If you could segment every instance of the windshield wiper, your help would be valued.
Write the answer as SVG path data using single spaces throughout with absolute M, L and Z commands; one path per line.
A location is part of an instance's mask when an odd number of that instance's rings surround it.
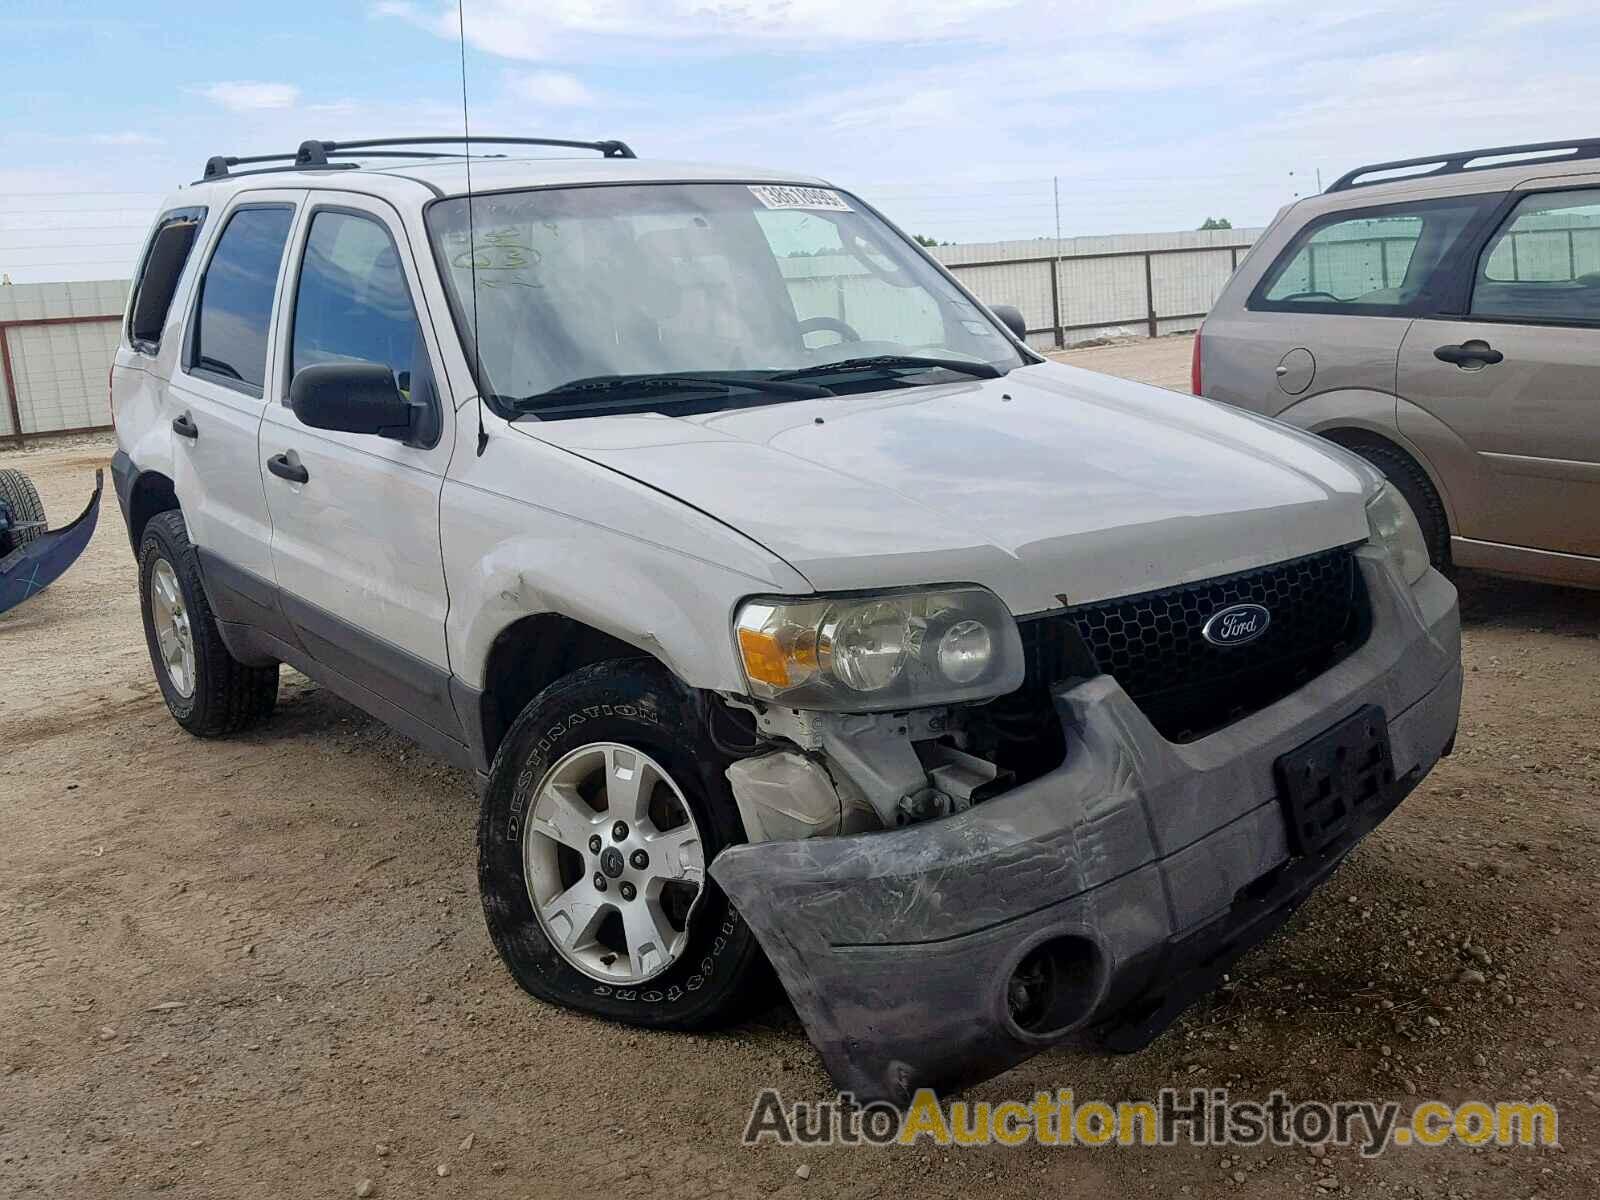
M 916 370 L 943 369 L 979 378 L 999 378 L 1005 373 L 988 362 L 956 359 L 902 355 L 878 355 L 846 359 L 805 368 L 781 372 L 771 377 L 769 381 L 795 380 L 856 371 L 888 370 Z
M 743 389 L 790 399 L 814 399 L 832 396 L 833 391 L 818 385 L 779 381 L 760 376 L 732 375 L 643 374 L 597 376 L 569 381 L 547 391 L 524 397 L 495 397 L 516 411 L 535 414 L 546 411 L 596 410 L 611 411 L 638 406 L 638 402 L 619 398 L 616 393 L 644 393 L 677 390 L 720 390 Z

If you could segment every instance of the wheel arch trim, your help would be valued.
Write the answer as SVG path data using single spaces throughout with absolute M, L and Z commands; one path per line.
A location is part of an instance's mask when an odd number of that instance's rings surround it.
M 489 641 L 476 684 L 453 675 L 450 688 L 462 724 L 485 770 L 492 761 L 501 741 L 523 709 L 545 688 L 579 669 L 612 658 L 646 658 L 676 677 L 682 678 L 649 636 L 627 636 L 555 611 L 528 612 L 505 622 Z

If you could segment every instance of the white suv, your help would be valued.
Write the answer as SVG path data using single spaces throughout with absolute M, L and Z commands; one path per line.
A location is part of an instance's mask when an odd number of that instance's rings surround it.
M 117 489 L 137 557 L 146 631 L 159 684 L 178 723 L 202 737 L 235 731 L 270 714 L 284 662 L 484 778 L 479 875 L 490 936 L 518 982 L 539 997 L 626 1022 L 685 1028 L 731 1019 L 775 970 L 839 1086 L 879 1099 L 985 1077 L 1083 1028 L 1115 1048 L 1143 1045 L 1289 912 L 1451 747 L 1461 690 L 1456 602 L 1402 500 L 1362 461 L 1306 435 L 1209 402 L 1053 364 L 1028 350 L 1015 311 L 989 310 L 867 203 L 820 180 L 746 169 L 641 162 L 621 143 L 561 143 L 592 158 L 444 157 L 392 138 L 378 143 L 306 142 L 294 156 L 218 160 L 165 205 L 144 251 L 113 373 Z

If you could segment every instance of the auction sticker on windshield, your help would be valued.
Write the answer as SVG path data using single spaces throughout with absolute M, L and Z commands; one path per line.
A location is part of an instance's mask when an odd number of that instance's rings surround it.
M 817 209 L 848 212 L 852 210 L 837 192 L 830 189 L 785 185 L 749 185 L 749 191 L 769 209 Z

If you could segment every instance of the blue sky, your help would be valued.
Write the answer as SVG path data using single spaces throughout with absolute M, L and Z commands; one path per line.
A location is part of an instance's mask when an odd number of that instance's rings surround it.
M 824 175 L 865 194 L 906 227 L 957 242 L 1054 234 L 1053 177 L 1059 177 L 1063 235 L 1192 228 L 1212 214 L 1241 225 L 1265 223 L 1282 203 L 1362 161 L 1505 142 L 1593 135 L 1593 58 L 1600 45 L 1600 8 L 1590 0 L 1530 0 L 1529 4 L 1284 0 L 1133 0 L 1054 4 L 1045 0 L 565 0 L 466 0 L 469 91 L 476 131 L 628 139 L 643 156 L 760 163 Z M 0 271 L 21 280 L 124 276 L 159 194 L 196 176 L 208 154 L 289 151 L 303 138 L 456 131 L 461 117 L 456 5 L 435 0 L 374 0 L 196 5 L 146 1 L 55 6 L 71 17 L 0 15 L 0 146 Z

